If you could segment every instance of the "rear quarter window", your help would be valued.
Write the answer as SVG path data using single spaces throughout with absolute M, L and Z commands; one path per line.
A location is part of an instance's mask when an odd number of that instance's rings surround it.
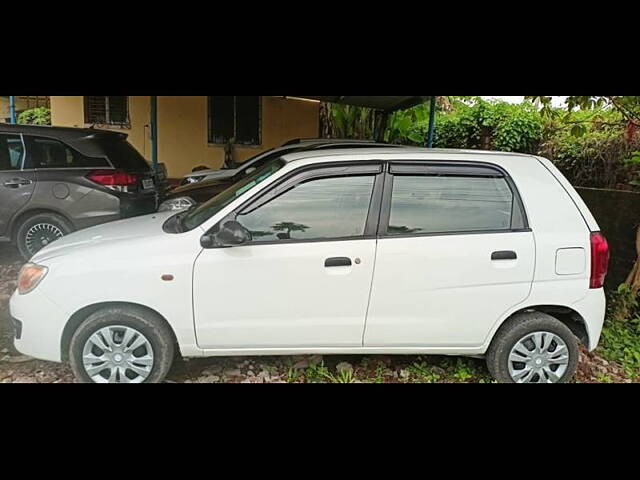
M 122 169 L 132 172 L 146 172 L 151 169 L 150 165 L 145 159 L 128 141 L 119 139 L 99 140 L 98 143 L 101 149 L 109 159 L 115 168 Z
M 111 166 L 106 158 L 102 157 L 92 157 L 84 155 L 60 141 L 52 138 L 29 136 L 24 136 L 27 146 L 27 155 L 25 168 L 42 169 L 92 168 L 110 168 Z
M 389 224 L 387 234 L 392 235 L 454 233 L 488 231 L 506 231 L 522 226 L 522 217 L 519 206 L 505 178 L 498 177 L 466 176 L 443 176 L 399 175 L 394 177 L 391 204 Z

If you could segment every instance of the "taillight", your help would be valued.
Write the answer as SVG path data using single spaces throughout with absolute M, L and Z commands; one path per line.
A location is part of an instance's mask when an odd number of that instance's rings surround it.
M 135 186 L 138 182 L 138 176 L 119 170 L 95 170 L 88 174 L 87 178 L 92 181 L 112 189 L 120 190 L 124 187 Z
M 590 237 L 591 249 L 591 265 L 590 288 L 595 289 L 603 287 L 608 268 L 609 258 L 609 248 L 606 238 L 599 232 L 593 232 Z

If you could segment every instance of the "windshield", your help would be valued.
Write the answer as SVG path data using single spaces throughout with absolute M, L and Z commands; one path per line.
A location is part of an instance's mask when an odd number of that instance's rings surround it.
M 275 159 L 249 176 L 242 179 L 206 202 L 188 212 L 181 220 L 182 226 L 184 231 L 192 230 L 199 226 L 232 202 L 238 197 L 265 180 L 282 168 L 285 164 L 281 159 Z

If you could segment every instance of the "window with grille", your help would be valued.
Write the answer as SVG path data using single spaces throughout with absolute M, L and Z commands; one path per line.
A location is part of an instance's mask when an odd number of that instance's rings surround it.
M 128 96 L 85 96 L 85 123 L 92 124 L 99 124 L 114 125 L 130 127 L 128 100 Z
M 225 144 L 233 139 L 233 143 L 244 145 L 261 145 L 261 96 L 208 96 L 208 117 L 209 121 L 208 136 L 209 143 L 218 144 Z

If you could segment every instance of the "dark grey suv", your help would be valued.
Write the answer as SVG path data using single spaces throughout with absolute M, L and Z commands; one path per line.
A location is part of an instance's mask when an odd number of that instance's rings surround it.
M 23 256 L 28 259 L 41 248 L 58 238 L 75 230 L 127 217 L 155 212 L 164 188 L 164 179 L 155 176 L 149 164 L 127 141 L 127 135 L 103 130 L 0 124 L 0 241 L 14 241 Z

